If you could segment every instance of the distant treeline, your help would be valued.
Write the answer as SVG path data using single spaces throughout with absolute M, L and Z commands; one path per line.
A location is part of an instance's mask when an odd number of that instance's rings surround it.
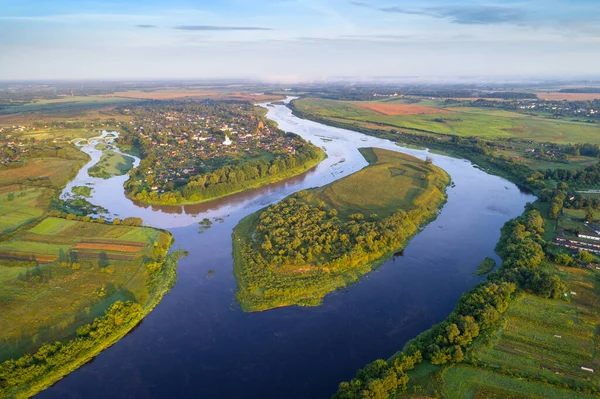
M 594 87 L 586 87 L 582 88 L 574 88 L 562 89 L 558 92 L 563 93 L 592 93 L 590 94 L 600 93 L 600 88 Z
M 354 101 L 364 101 L 373 100 L 374 98 L 398 96 L 402 95 L 406 96 L 423 97 L 450 98 L 494 98 L 510 100 L 511 99 L 538 99 L 537 95 L 533 93 L 506 91 L 484 91 L 472 89 L 442 88 L 410 87 L 400 87 L 396 89 L 385 87 L 349 87 L 351 88 L 307 89 L 303 90 L 297 89 L 304 93 L 308 93 L 310 96 L 333 100 Z

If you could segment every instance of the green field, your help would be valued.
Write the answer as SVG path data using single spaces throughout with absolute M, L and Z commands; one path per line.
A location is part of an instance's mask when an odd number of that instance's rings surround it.
M 356 281 L 404 246 L 421 225 L 434 218 L 439 208 L 445 201 L 444 191 L 449 181 L 448 175 L 439 168 L 410 156 L 382 149 L 364 149 L 360 151 L 370 163 L 369 167 L 323 187 L 301 192 L 277 204 L 244 218 L 236 227 L 233 234 L 234 254 L 234 273 L 239 284 L 236 297 L 245 311 L 263 310 L 275 307 L 295 305 L 312 306 L 319 305 L 325 295 Z M 268 220 L 283 217 L 289 225 L 274 229 L 273 234 L 283 234 L 273 240 L 282 258 L 276 261 L 260 242 L 256 232 Z M 285 207 L 271 215 L 271 209 L 277 206 Z M 286 237 L 297 237 L 294 242 L 286 243 Z M 341 237 L 330 243 L 328 237 Z M 289 253 L 290 246 L 297 248 Z M 322 253 L 320 247 L 328 248 Z
M 438 193 L 430 191 L 432 181 L 421 177 L 431 173 L 430 168 L 421 160 L 400 153 L 369 148 L 360 149 L 362 155 L 370 162 L 370 166 L 334 183 L 318 188 L 309 191 L 308 195 L 303 197 L 302 201 L 315 206 L 318 201 L 324 201 L 330 209 L 336 209 L 342 217 L 347 217 L 354 213 L 360 212 L 366 215 L 375 214 L 381 217 L 388 217 L 400 209 L 406 210 L 428 204 Z
M 109 178 L 113 176 L 120 176 L 126 174 L 133 167 L 134 159 L 132 158 L 107 149 L 104 151 L 102 156 L 96 165 L 92 166 L 88 171 L 90 176 L 102 178 Z
M 0 336 L 1 341 L 0 361 L 35 349 L 45 342 L 69 338 L 77 327 L 87 323 L 103 313 L 116 300 L 129 300 L 142 303 L 148 299 L 146 263 L 158 257 L 157 247 L 161 252 L 170 245 L 170 235 L 150 228 L 110 225 L 57 218 L 47 218 L 27 231 L 21 231 L 0 243 Z
M 486 139 L 499 139 L 516 138 L 544 142 L 550 142 L 562 144 L 571 143 L 585 143 L 600 144 L 600 126 L 596 124 L 549 119 L 524 115 L 508 111 L 472 108 L 444 108 L 445 113 L 402 115 L 387 115 L 366 109 L 360 108 L 352 102 L 309 98 L 304 98 L 294 101 L 294 106 L 301 112 L 321 118 L 340 123 L 355 124 L 362 127 L 387 130 L 394 129 L 416 132 L 425 132 L 466 137 L 480 137 Z
M 596 398 L 596 396 L 583 394 L 540 383 L 526 381 L 479 369 L 463 366 L 454 366 L 443 371 L 442 375 L 443 387 L 443 398 L 448 399 L 589 399 Z
M 57 99 L 47 99 L 39 100 L 26 104 L 7 107 L 0 111 L 0 114 L 10 114 L 36 112 L 60 113 L 69 112 L 80 112 L 98 108 L 112 106 L 128 104 L 137 102 L 139 100 L 114 97 L 102 96 L 65 96 Z
M 600 346 L 598 308 L 600 301 L 600 275 L 597 271 L 563 266 L 546 266 L 549 271 L 561 277 L 567 286 L 567 297 L 560 299 L 548 299 L 522 292 L 502 317 L 500 326 L 489 334 L 479 337 L 469 351 L 465 363 L 448 366 L 434 366 L 426 361 L 410 372 L 411 384 L 409 391 L 403 397 L 424 397 L 420 395 L 441 397 L 446 399 L 479 398 L 502 399 L 589 398 L 598 397 L 574 391 L 592 386 L 600 390 L 600 378 L 597 373 L 600 362 Z M 594 370 L 594 372 L 586 371 L 582 367 Z
M 48 210 L 52 199 L 65 184 L 76 175 L 77 171 L 87 160 L 87 155 L 70 146 L 62 150 L 61 157 L 49 155 L 44 157 L 26 159 L 15 167 L 7 168 L 0 168 L 0 236 L 18 229 L 43 217 Z
M 42 217 L 45 213 L 47 202 L 47 197 L 52 195 L 52 190 L 44 188 L 28 188 L 20 189 L 17 185 L 13 186 L 4 187 L 2 193 L 0 193 L 0 235 L 13 231 L 21 227 Z
M 567 300 L 550 300 L 527 294 L 515 301 L 506 313 L 503 327 L 494 336 L 491 342 L 475 349 L 473 356 L 478 361 L 496 369 L 543 378 L 556 384 L 577 385 L 584 382 L 593 384 L 600 389 L 600 378 L 597 374 L 582 370 L 581 366 L 597 371 L 600 363 L 598 327 L 600 323 L 597 313 L 597 308 L 600 298 L 598 273 L 580 269 L 561 267 L 556 272 L 567 284 L 569 293 Z

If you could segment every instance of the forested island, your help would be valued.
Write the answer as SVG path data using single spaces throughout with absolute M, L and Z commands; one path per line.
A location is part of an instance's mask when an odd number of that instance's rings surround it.
M 122 113 L 133 119 L 121 125 L 119 143 L 139 150 L 142 160 L 125 185 L 127 196 L 143 203 L 172 205 L 198 203 L 279 181 L 299 174 L 312 168 L 325 158 L 324 151 L 294 134 L 282 132 L 275 124 L 264 117 L 265 109 L 246 102 L 205 101 L 197 102 L 160 103 L 122 109 Z
M 320 304 L 326 294 L 352 283 L 378 266 L 379 262 L 401 249 L 420 227 L 434 218 L 445 200 L 445 189 L 451 180 L 447 174 L 428 160 L 424 161 L 410 156 L 382 149 L 366 148 L 360 151 L 370 164 L 360 171 L 320 188 L 301 191 L 263 210 L 244 218 L 233 231 L 234 259 L 234 273 L 238 282 L 237 300 L 245 311 L 257 311 L 277 307 L 295 305 L 312 306 Z

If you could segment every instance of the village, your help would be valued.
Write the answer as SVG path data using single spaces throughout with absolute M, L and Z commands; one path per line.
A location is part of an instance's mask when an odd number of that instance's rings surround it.
M 541 113 L 555 117 L 584 118 L 592 120 L 600 119 L 600 100 L 582 101 L 565 101 L 532 99 L 523 99 L 503 101 L 484 99 L 477 99 L 469 102 L 469 106 L 476 107 L 499 108 L 499 109 L 512 110 L 525 113 L 532 113 L 536 114 Z
M 261 116 L 264 111 L 248 103 L 216 102 L 203 102 L 153 105 L 122 109 L 122 113 L 133 116 L 133 121 L 123 123 L 121 127 L 123 134 L 120 142 L 132 141 L 141 149 L 143 157 L 153 162 L 142 164 L 134 177 L 140 181 L 145 180 L 150 183 L 149 190 L 162 193 L 187 183 L 192 176 L 216 170 L 224 166 L 238 164 L 244 161 L 259 159 L 269 161 L 282 154 L 295 154 L 302 142 L 297 136 L 285 133 Z

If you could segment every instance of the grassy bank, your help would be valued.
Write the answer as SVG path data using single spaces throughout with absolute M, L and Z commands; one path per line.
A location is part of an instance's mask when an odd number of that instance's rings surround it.
M 237 300 L 245 311 L 255 311 L 284 306 L 297 305 L 312 306 L 320 304 L 324 296 L 333 291 L 351 284 L 378 266 L 395 252 L 403 248 L 420 227 L 435 217 L 445 198 L 445 189 L 450 179 L 444 171 L 428 163 L 406 155 L 379 149 L 364 149 L 360 151 L 370 163 L 369 167 L 323 187 L 297 193 L 277 204 L 244 218 L 233 231 L 234 273 L 238 282 Z

